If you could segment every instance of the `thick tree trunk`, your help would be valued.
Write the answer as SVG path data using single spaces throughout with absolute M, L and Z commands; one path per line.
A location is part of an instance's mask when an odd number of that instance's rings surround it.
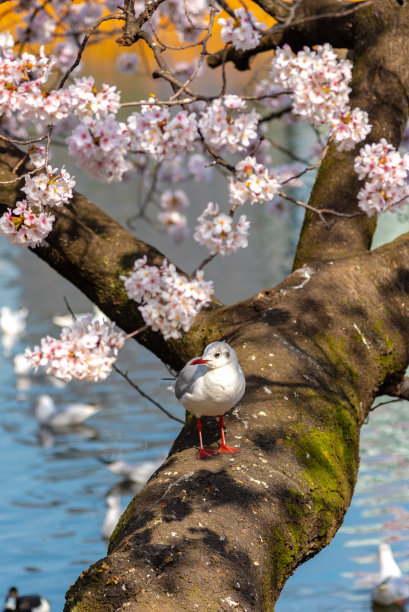
M 284 283 L 238 305 L 210 313 L 214 319 L 227 321 L 224 337 L 235 346 L 247 380 L 247 391 L 239 406 L 226 419 L 228 441 L 243 448 L 238 456 L 219 456 L 208 461 L 197 461 L 195 422 L 192 418 L 178 437 L 167 460 L 129 505 L 112 537 L 108 555 L 83 574 L 69 592 L 66 611 L 149 610 L 231 610 L 233 600 L 243 610 L 272 610 L 283 584 L 296 567 L 327 544 L 338 529 L 351 500 L 358 467 L 359 430 L 377 392 L 388 378 L 402 376 L 409 359 L 409 330 L 407 325 L 409 265 L 400 263 L 409 260 L 409 236 L 383 249 L 339 262 L 296 271 Z M 207 420 L 204 432 L 207 443 L 217 442 L 216 419 Z
M 194 327 L 181 341 L 165 343 L 159 334 L 147 333 L 139 339 L 164 361 L 177 369 L 212 340 L 225 339 L 235 347 L 247 381 L 246 395 L 226 420 L 228 442 L 241 446 L 242 454 L 217 456 L 207 461 L 197 461 L 196 420 L 189 418 L 165 462 L 129 505 L 111 539 L 108 556 L 84 571 L 67 594 L 66 612 L 213 610 L 272 610 L 283 585 L 297 566 L 328 544 L 342 522 L 353 493 L 359 461 L 359 431 L 376 395 L 400 381 L 409 362 L 409 234 L 374 252 L 369 252 L 375 222 L 364 217 L 344 218 L 328 216 L 329 228 L 320 224 L 319 217 L 307 214 L 292 274 L 276 288 L 268 289 L 241 303 L 226 308 L 216 301 L 196 318 Z M 57 222 L 46 246 L 35 252 L 81 289 L 126 331 L 132 331 L 141 323 L 137 306 L 128 300 L 118 276 L 129 271 L 135 258 L 147 254 L 151 263 L 159 263 L 163 255 L 137 239 L 79 194 L 71 207 L 57 211 Z M 353 103 L 368 111 L 374 127 L 371 140 L 384 136 L 397 145 L 408 113 L 408 45 L 409 5 L 395 0 L 374 0 L 363 9 L 348 13 L 346 41 L 354 50 L 356 62 Z M 329 208 L 349 214 L 356 212 L 356 194 L 359 187 L 353 171 L 354 152 L 340 154 L 331 148 L 319 173 L 311 201 L 316 208 Z M 1 153 L 0 180 L 10 180 L 18 153 L 3 146 Z M 16 185 L 2 188 L 0 210 L 12 205 L 18 195 Z M 218 436 L 216 419 L 206 419 L 203 433 L 207 444 L 215 443 Z M 327 7 L 328 1 L 316 0 L 310 5 Z M 313 36 L 311 18 L 303 30 Z M 296 32 L 288 27 L 280 41 Z

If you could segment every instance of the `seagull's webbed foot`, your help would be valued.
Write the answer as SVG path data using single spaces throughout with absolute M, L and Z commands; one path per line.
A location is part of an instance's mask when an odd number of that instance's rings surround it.
M 210 449 L 200 448 L 197 458 L 200 459 L 207 459 L 212 457 L 212 455 L 218 452 L 216 450 Z
M 218 452 L 221 453 L 228 453 L 233 454 L 240 453 L 241 451 L 241 449 L 236 447 L 230 447 L 223 443 L 222 443 L 219 448 Z

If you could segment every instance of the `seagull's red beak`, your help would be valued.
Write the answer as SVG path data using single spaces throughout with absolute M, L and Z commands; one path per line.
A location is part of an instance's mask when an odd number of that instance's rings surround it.
M 190 363 L 190 365 L 206 364 L 209 361 L 201 358 L 194 358 Z

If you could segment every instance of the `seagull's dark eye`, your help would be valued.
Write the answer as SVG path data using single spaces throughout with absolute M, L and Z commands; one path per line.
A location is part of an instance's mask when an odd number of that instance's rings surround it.
M 219 352 L 215 353 L 214 356 L 215 358 L 219 358 L 221 355 L 221 353 Z

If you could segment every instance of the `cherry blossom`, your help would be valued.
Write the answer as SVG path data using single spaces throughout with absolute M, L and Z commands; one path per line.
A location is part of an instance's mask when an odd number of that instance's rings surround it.
M 181 337 L 180 328 L 185 332 L 189 330 L 194 318 L 199 312 L 210 300 L 213 293 L 213 282 L 204 280 L 203 270 L 197 271 L 194 278 L 188 278 L 178 273 L 174 265 L 169 263 L 165 259 L 160 267 L 148 266 L 146 256 L 135 261 L 133 270 L 129 276 L 121 276 L 129 298 L 141 303 L 139 309 L 146 324 L 152 327 L 153 331 L 160 331 L 166 340 Z
M 180 211 L 188 208 L 190 204 L 189 199 L 184 191 L 180 189 L 178 189 L 173 192 L 169 190 L 165 191 L 161 196 L 160 201 L 160 206 L 164 209 L 169 211 L 172 210 Z
M 70 98 L 70 103 L 75 114 L 83 119 L 91 115 L 97 119 L 102 119 L 112 115 L 116 115 L 120 106 L 120 93 L 116 91 L 116 86 L 111 86 L 103 84 L 100 91 L 96 89 L 93 76 L 87 77 L 75 78 L 73 84 L 69 86 L 68 90 Z
M 396 212 L 406 205 L 409 194 L 408 176 L 409 166 L 409 154 L 401 156 L 392 145 L 382 138 L 379 143 L 368 144 L 361 148 L 359 154 L 355 159 L 354 168 L 360 180 L 367 178 L 366 182 L 358 194 L 358 206 L 369 216 L 387 211 Z
M 28 204 L 26 199 L 18 202 L 13 210 L 9 208 L 0 218 L 0 233 L 6 236 L 11 243 L 19 246 L 30 247 L 35 247 L 42 243 L 51 230 L 55 219 L 54 215 L 41 211 L 42 212 L 34 211 Z
M 95 320 L 94 315 L 90 314 L 74 322 L 71 328 L 63 328 L 59 339 L 48 336 L 40 340 L 40 346 L 36 346 L 32 349 L 27 348 L 25 354 L 37 371 L 40 366 L 45 368 L 46 373 L 66 381 L 74 380 L 86 380 L 95 381 L 104 380 L 110 373 L 117 357 L 118 351 L 124 345 L 125 333 L 114 330 L 115 324 L 107 319 L 103 321 Z
M 194 141 L 198 136 L 195 112 L 190 114 L 186 111 L 180 111 L 172 118 L 169 109 L 155 105 L 152 97 L 149 104 L 144 104 L 141 109 L 141 113 L 132 113 L 128 118 L 126 127 L 129 138 L 129 149 L 136 152 L 141 151 L 147 153 L 159 162 L 165 158 L 171 158 L 180 153 L 192 150 Z
M 208 160 L 203 154 L 199 153 L 195 153 L 189 157 L 188 162 L 188 169 L 192 176 L 193 180 L 202 183 L 206 182 L 210 182 L 212 178 L 212 168 L 208 166 L 210 162 Z
M 36 105 L 33 99 L 37 101 L 39 94 L 41 97 L 41 85 L 45 83 L 49 77 L 55 61 L 45 56 L 43 47 L 41 47 L 38 56 L 25 52 L 19 57 L 14 57 L 10 43 L 11 37 L 5 33 L 0 41 L 0 114 L 4 114 L 8 117 L 19 112 L 29 117 L 35 109 Z
M 33 176 L 27 175 L 22 189 L 28 198 L 17 202 L 14 209 L 8 209 L 0 218 L 0 233 L 6 236 L 9 241 L 20 246 L 35 247 L 42 243 L 52 228 L 55 217 L 43 209 L 47 206 L 61 207 L 72 199 L 72 190 L 76 182 L 62 166 L 61 170 L 47 166 L 46 171 Z M 40 147 L 40 156 L 42 151 Z
M 69 154 L 75 158 L 78 164 L 92 176 L 99 178 L 103 182 L 121 181 L 125 172 L 132 168 L 132 164 L 125 158 L 129 143 L 128 134 L 124 126 L 116 121 L 111 115 L 101 120 L 95 120 L 90 117 L 85 117 L 83 122 L 77 126 L 67 140 Z
M 199 36 L 206 25 L 209 8 L 207 0 L 191 0 L 187 3 L 182 0 L 168 0 L 159 8 L 158 15 L 172 23 L 179 37 L 183 41 L 195 41 Z
M 51 56 L 62 72 L 65 72 L 73 64 L 76 59 L 78 52 L 78 45 L 70 40 L 66 40 L 54 46 L 52 51 Z M 74 74 L 79 72 L 82 68 L 81 63 L 74 69 Z
M 253 13 L 242 6 L 234 10 L 234 19 L 230 17 L 226 19 L 222 18 L 218 20 L 219 25 L 222 26 L 221 33 L 222 40 L 227 43 L 231 43 L 235 48 L 243 51 L 257 47 L 262 34 L 261 30 L 266 28 L 266 24 L 257 21 Z
M 257 163 L 254 157 L 247 156 L 244 160 L 240 161 L 235 167 L 237 180 L 231 179 L 229 186 L 229 200 L 231 204 L 242 205 L 246 200 L 250 200 L 250 204 L 257 202 L 266 202 L 271 201 L 278 190 L 280 186 L 278 182 L 262 164 Z
M 248 244 L 248 231 L 250 224 L 245 215 L 241 215 L 238 221 L 234 222 L 232 217 L 223 213 L 219 213 L 219 206 L 217 203 L 209 202 L 203 213 L 198 218 L 198 223 L 195 228 L 194 239 L 199 243 L 207 247 L 212 255 L 218 253 L 225 255 L 235 251 L 239 248 L 245 248 Z
M 189 233 L 187 217 L 177 210 L 166 210 L 158 214 L 157 218 L 163 230 L 169 235 L 176 244 L 180 243 L 188 237 Z
M 366 111 L 355 108 L 351 110 L 349 106 L 350 83 L 352 75 L 352 64 L 347 60 L 338 59 L 330 44 L 321 45 L 317 45 L 314 51 L 306 47 L 295 55 L 287 44 L 277 49 L 273 60 L 270 76 L 273 82 L 288 91 L 293 102 L 293 113 L 309 120 L 314 126 L 318 127 L 322 125 L 330 128 L 339 149 L 348 150 L 354 147 L 356 143 L 364 139 L 371 129 Z
M 240 112 L 245 106 L 242 100 L 237 96 L 226 96 L 225 98 L 213 100 L 209 106 L 202 112 L 199 120 L 198 125 L 205 140 L 208 144 L 219 150 L 224 147 L 231 153 L 243 151 L 258 138 L 257 130 L 258 122 L 260 116 L 254 109 L 248 113 Z
M 26 176 L 25 184 L 21 189 L 25 192 L 27 199 L 38 207 L 53 206 L 60 207 L 68 203 L 72 196 L 72 190 L 75 185 L 75 180 L 69 174 L 63 166 L 60 170 L 47 166 L 46 172 L 32 176 Z

